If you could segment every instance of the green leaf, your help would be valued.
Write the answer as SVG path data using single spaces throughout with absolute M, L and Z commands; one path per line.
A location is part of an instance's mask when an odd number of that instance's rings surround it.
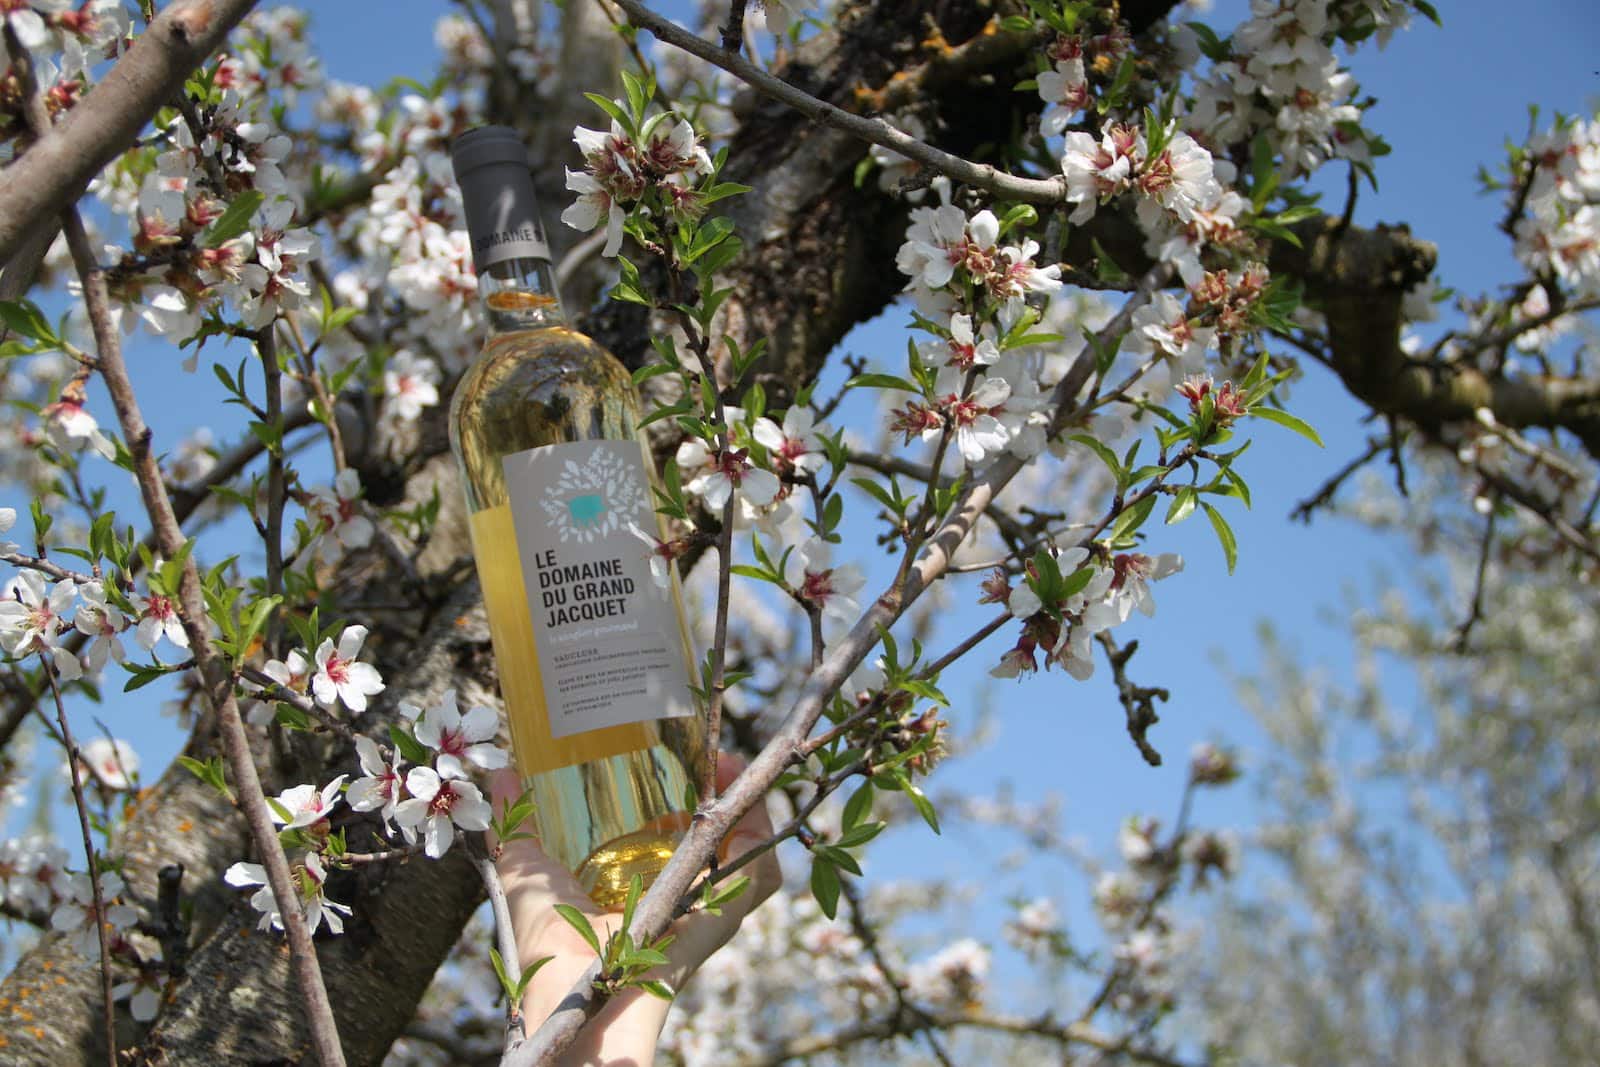
M 1209 503 L 1202 502 L 1202 506 L 1207 513 L 1224 553 L 1229 573 L 1233 573 L 1237 560 L 1237 544 L 1233 531 L 1221 514 Z
M 827 861 L 836 867 L 859 877 L 862 872 L 860 866 L 853 856 L 842 848 L 835 845 L 819 844 L 813 847 L 815 852 L 819 857 L 825 857 Z
M 634 913 L 643 891 L 642 875 L 635 873 L 630 878 L 629 887 L 624 906 L 622 924 L 621 929 L 625 931 L 631 927 Z
M 1128 538 L 1140 528 L 1152 512 L 1156 499 L 1156 493 L 1150 493 L 1130 508 L 1126 508 L 1118 517 L 1111 530 L 1110 539 L 1114 544 Z
M 835 844 L 839 848 L 843 849 L 860 847 L 878 836 L 887 826 L 887 822 L 879 821 L 857 825 L 845 831 Z
M 675 995 L 669 983 L 653 979 L 636 982 L 637 986 L 653 996 L 666 1001 L 672 1000 Z
M 578 932 L 591 947 L 598 957 L 601 953 L 601 945 L 598 937 L 588 918 L 583 912 L 568 904 L 557 904 L 554 909 L 572 928 Z
M 655 422 L 664 419 L 689 414 L 694 410 L 694 401 L 685 398 L 673 404 L 657 408 L 646 415 L 637 423 L 637 429 L 642 429 Z
M 1264 419 L 1284 427 L 1308 439 L 1319 447 L 1324 447 L 1324 443 L 1313 427 L 1299 418 L 1283 410 L 1263 406 L 1249 410 L 1250 416 Z
M 921 788 L 913 784 L 907 783 L 904 789 L 918 813 L 936 834 L 942 834 L 936 812 L 931 802 Z
M 214 248 L 243 234 L 249 227 L 252 217 L 265 199 L 264 194 L 257 190 L 248 190 L 238 195 L 228 207 L 212 224 L 206 232 L 204 244 L 209 248 Z
M 845 383 L 845 388 L 868 388 L 891 389 L 917 394 L 923 392 L 918 386 L 906 379 L 893 375 L 877 373 L 868 373 L 855 376 Z
M 234 801 L 234 795 L 227 785 L 222 757 L 216 756 L 207 761 L 202 761 L 185 756 L 178 756 L 178 762 L 203 782 L 210 785 L 230 801 Z
M 893 496 L 872 478 L 850 478 L 851 483 L 870 495 L 892 513 L 898 515 L 903 515 L 905 510 L 905 501 L 900 498 L 897 493 Z
M 720 915 L 722 908 L 743 894 L 751 884 L 751 878 L 741 875 L 732 879 L 724 886 L 717 888 L 708 882 L 702 892 L 702 905 L 705 910 L 714 915 Z
M 731 234 L 699 258 L 697 266 L 697 273 L 708 278 L 722 271 L 744 251 L 743 240 L 736 234 Z
M 618 103 L 607 97 L 590 92 L 586 92 L 582 95 L 619 123 L 630 136 L 635 132 L 636 128 L 631 118 Z
M 1164 520 L 1165 524 L 1170 525 L 1181 522 L 1192 514 L 1198 502 L 1198 494 L 1194 488 L 1186 486 L 1178 489 L 1171 505 Z
M 59 340 L 44 314 L 32 301 L 23 299 L 15 301 L 0 301 L 0 318 L 10 330 L 31 339 L 52 344 L 58 344 Z
M 1123 486 L 1125 473 L 1122 465 L 1115 453 L 1106 445 L 1093 436 L 1085 434 L 1073 434 L 1067 439 L 1083 445 L 1095 453 L 1110 470 L 1119 488 Z
M 834 867 L 821 856 L 814 858 L 810 880 L 810 888 L 823 914 L 830 919 L 836 918 L 841 886 L 837 872 Z
M 853 828 L 864 818 L 871 813 L 873 805 L 873 787 L 870 781 L 866 781 L 854 792 L 846 803 L 841 818 L 841 826 L 847 832 Z
M 429 763 L 430 757 L 429 751 L 408 732 L 397 725 L 391 724 L 389 728 L 389 736 L 396 749 L 406 761 L 419 766 Z

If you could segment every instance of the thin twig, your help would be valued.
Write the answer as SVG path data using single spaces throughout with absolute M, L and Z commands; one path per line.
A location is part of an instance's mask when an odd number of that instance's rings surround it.
M 287 327 L 294 342 L 301 361 L 301 378 L 309 383 L 318 407 L 322 414 L 321 420 L 327 431 L 336 473 L 341 472 L 349 465 L 341 431 L 338 425 L 336 406 L 316 366 L 314 352 L 308 348 L 296 320 L 291 316 L 285 316 L 282 320 Z
M 1473 593 L 1467 617 L 1456 629 L 1454 648 L 1458 654 L 1466 652 L 1471 631 L 1483 616 L 1483 602 L 1489 561 L 1492 553 L 1498 509 L 1498 500 L 1491 500 L 1485 523 L 1475 575 Z
M 255 694 L 258 699 L 284 703 L 313 718 L 319 723 L 346 741 L 353 743 L 356 735 L 349 725 L 336 717 L 313 699 L 283 685 L 269 675 L 254 667 L 245 666 L 240 668 L 239 673 L 242 679 L 261 687 L 259 693 Z
M 1138 641 L 1132 641 L 1119 648 L 1108 632 L 1102 631 L 1094 636 L 1105 652 L 1126 717 L 1128 732 L 1145 761 L 1152 766 L 1160 766 L 1163 758 L 1148 740 L 1148 730 L 1160 721 L 1153 703 L 1170 699 L 1170 693 L 1166 688 L 1138 686 L 1126 674 L 1126 665 L 1138 649 Z
M 758 68 L 738 54 L 727 51 L 687 31 L 634 0 L 615 0 L 635 26 L 648 30 L 660 40 L 718 66 L 754 88 L 822 124 L 839 129 L 859 139 L 886 148 L 963 183 L 988 192 L 1002 199 L 1049 204 L 1064 202 L 1067 191 L 1065 178 L 1035 179 L 1021 177 L 944 152 L 901 131 L 884 120 L 852 114 L 811 95 L 785 81 Z
M 35 570 L 57 581 L 70 580 L 80 585 L 87 584 L 98 580 L 95 576 L 65 568 L 45 558 L 10 552 L 0 552 L 0 560 L 19 568 Z
M 721 39 L 721 48 L 730 53 L 738 56 L 742 51 L 744 18 L 748 0 L 729 0 L 729 5 L 726 23 L 720 27 Z
M 39 658 L 56 707 L 59 730 L 67 752 L 72 793 L 80 827 L 91 886 L 96 931 L 100 950 L 100 970 L 104 1027 L 107 1045 L 107 1060 L 109 1067 L 118 1067 L 114 999 L 107 917 L 101 882 L 101 874 L 92 835 L 88 810 L 83 791 L 83 776 L 89 772 L 73 739 L 53 666 L 41 650 Z
M 494 859 L 489 852 L 481 834 L 470 832 L 467 836 L 469 853 L 484 885 L 494 916 L 497 949 L 505 972 L 514 982 L 520 978 L 522 970 L 508 898 Z M 507 1041 L 523 1039 L 526 1033 L 525 1021 L 520 1004 L 510 997 L 507 1006 Z
M 870 956 L 883 979 L 889 986 L 896 1002 L 895 1018 L 915 1017 L 925 1025 L 917 1028 L 927 1040 L 936 1058 L 945 1067 L 954 1066 L 937 1035 L 936 1028 L 931 1025 L 932 1015 L 912 1001 L 909 995 L 909 984 L 888 961 L 874 926 L 866 920 L 863 904 L 859 890 L 849 878 L 839 877 L 840 889 L 850 908 L 849 921 L 852 929 Z
M 267 431 L 276 437 L 276 446 L 268 449 L 268 466 L 265 529 L 264 533 L 266 594 L 270 596 L 283 593 L 283 569 L 282 532 L 286 487 L 283 447 L 286 430 L 283 424 L 282 395 L 282 372 L 279 362 L 275 331 L 270 325 L 257 333 L 257 352 L 263 366 Z M 273 611 L 265 635 L 265 647 L 270 655 L 276 654 L 281 623 L 280 613 Z
M 1364 452 L 1348 463 L 1327 480 L 1313 495 L 1299 502 L 1290 513 L 1290 517 L 1303 523 L 1309 523 L 1317 510 L 1329 506 L 1340 487 L 1354 474 L 1389 447 L 1387 439 L 1382 437 L 1370 438 Z

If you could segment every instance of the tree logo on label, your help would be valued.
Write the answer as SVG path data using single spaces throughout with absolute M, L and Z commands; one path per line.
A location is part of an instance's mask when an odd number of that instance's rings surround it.
M 623 529 L 628 519 L 647 504 L 639 479 L 624 458 L 609 450 L 596 448 L 583 462 L 566 460 L 557 479 L 547 486 L 540 503 L 549 524 L 563 542 L 589 543 Z

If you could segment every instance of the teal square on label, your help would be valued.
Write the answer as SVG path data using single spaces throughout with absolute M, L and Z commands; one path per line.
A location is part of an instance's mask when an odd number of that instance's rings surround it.
M 604 495 L 597 493 L 573 496 L 567 500 L 567 508 L 574 525 L 581 528 L 592 526 L 599 522 L 607 510 Z

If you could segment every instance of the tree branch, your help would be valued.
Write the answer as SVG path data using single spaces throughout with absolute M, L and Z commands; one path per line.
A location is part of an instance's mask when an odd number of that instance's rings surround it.
M 9 262 L 38 220 L 58 215 L 81 196 L 94 176 L 130 146 L 152 116 L 180 90 L 190 73 L 204 61 L 251 8 L 256 0 L 176 0 L 161 13 L 99 83 L 63 119 L 0 174 L 0 263 Z

